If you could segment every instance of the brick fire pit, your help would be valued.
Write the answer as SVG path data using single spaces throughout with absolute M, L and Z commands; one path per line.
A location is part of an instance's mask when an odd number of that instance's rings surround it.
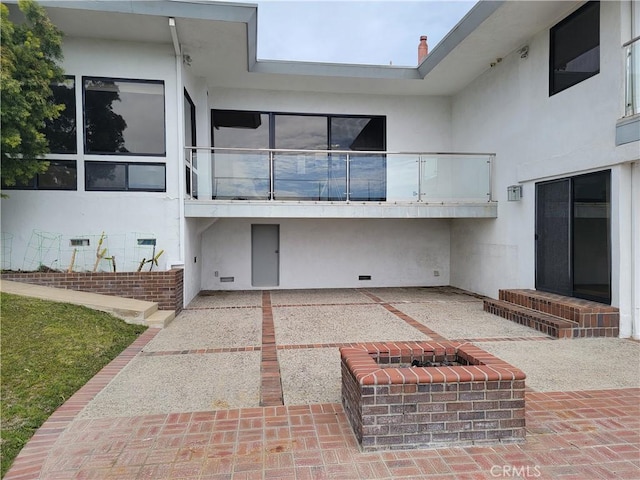
M 410 342 L 406 343 L 376 343 L 341 348 L 342 388 L 342 402 L 351 425 L 363 451 L 433 447 L 460 445 L 522 442 L 525 438 L 525 373 L 472 344 Z M 420 364 L 435 363 L 449 363 L 455 366 L 410 367 L 415 360 Z

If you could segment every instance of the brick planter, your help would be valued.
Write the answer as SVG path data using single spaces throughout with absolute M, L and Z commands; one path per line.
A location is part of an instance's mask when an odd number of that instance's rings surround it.
M 363 451 L 520 442 L 525 441 L 525 376 L 523 372 L 474 345 L 453 343 L 380 343 L 341 348 L 342 388 L 342 402 L 351 425 Z M 409 367 L 414 360 L 421 362 L 456 362 L 461 366 L 434 367 Z
M 48 287 L 68 289 L 100 294 L 117 296 L 158 303 L 159 310 L 175 310 L 176 314 L 183 309 L 183 269 L 174 269 L 166 271 L 138 272 L 101 272 L 97 273 L 75 272 L 70 273 L 60 272 L 8 272 L 1 275 L 1 279 L 12 281 L 34 284 Z

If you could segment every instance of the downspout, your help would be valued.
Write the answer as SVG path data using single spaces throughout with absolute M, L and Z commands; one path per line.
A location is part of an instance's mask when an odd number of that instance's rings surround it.
M 179 184 L 178 189 L 179 193 L 178 197 L 179 203 L 179 257 L 178 262 L 174 262 L 175 267 L 178 264 L 185 266 L 184 258 L 186 258 L 185 245 L 185 187 L 184 170 L 183 166 L 185 161 L 184 156 L 184 128 L 180 127 L 184 124 L 183 93 L 182 62 L 182 56 L 181 49 L 177 33 L 175 18 L 169 17 L 168 22 L 175 54 L 176 82 L 176 114 L 178 128 L 177 129 L 177 163 Z

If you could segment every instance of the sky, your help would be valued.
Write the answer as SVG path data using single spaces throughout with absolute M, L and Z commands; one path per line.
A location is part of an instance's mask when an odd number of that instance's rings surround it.
M 383 65 L 417 66 L 417 49 L 421 35 L 427 35 L 431 51 L 443 38 L 468 12 L 476 2 L 472 1 L 414 0 L 371 0 L 367 1 L 347 0 L 297 0 L 293 1 L 277 0 L 254 0 L 258 5 L 258 45 L 257 55 L 259 59 Z

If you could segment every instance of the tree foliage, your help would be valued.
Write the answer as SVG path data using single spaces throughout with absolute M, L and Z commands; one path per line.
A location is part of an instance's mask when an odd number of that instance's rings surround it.
M 23 24 L 13 24 L 9 19 L 9 11 L 6 5 L 0 4 L 2 25 L 0 29 L 1 39 L 1 75 L 0 84 L 1 106 L 1 176 L 3 184 L 10 186 L 28 181 L 38 173 L 46 171 L 49 162 L 42 161 L 43 156 L 49 152 L 49 144 L 44 133 L 45 123 L 56 119 L 65 106 L 55 104 L 50 84 L 64 81 L 64 72 L 57 62 L 62 59 L 62 33 L 48 18 L 44 9 L 32 0 L 19 0 L 18 6 L 26 18 Z

